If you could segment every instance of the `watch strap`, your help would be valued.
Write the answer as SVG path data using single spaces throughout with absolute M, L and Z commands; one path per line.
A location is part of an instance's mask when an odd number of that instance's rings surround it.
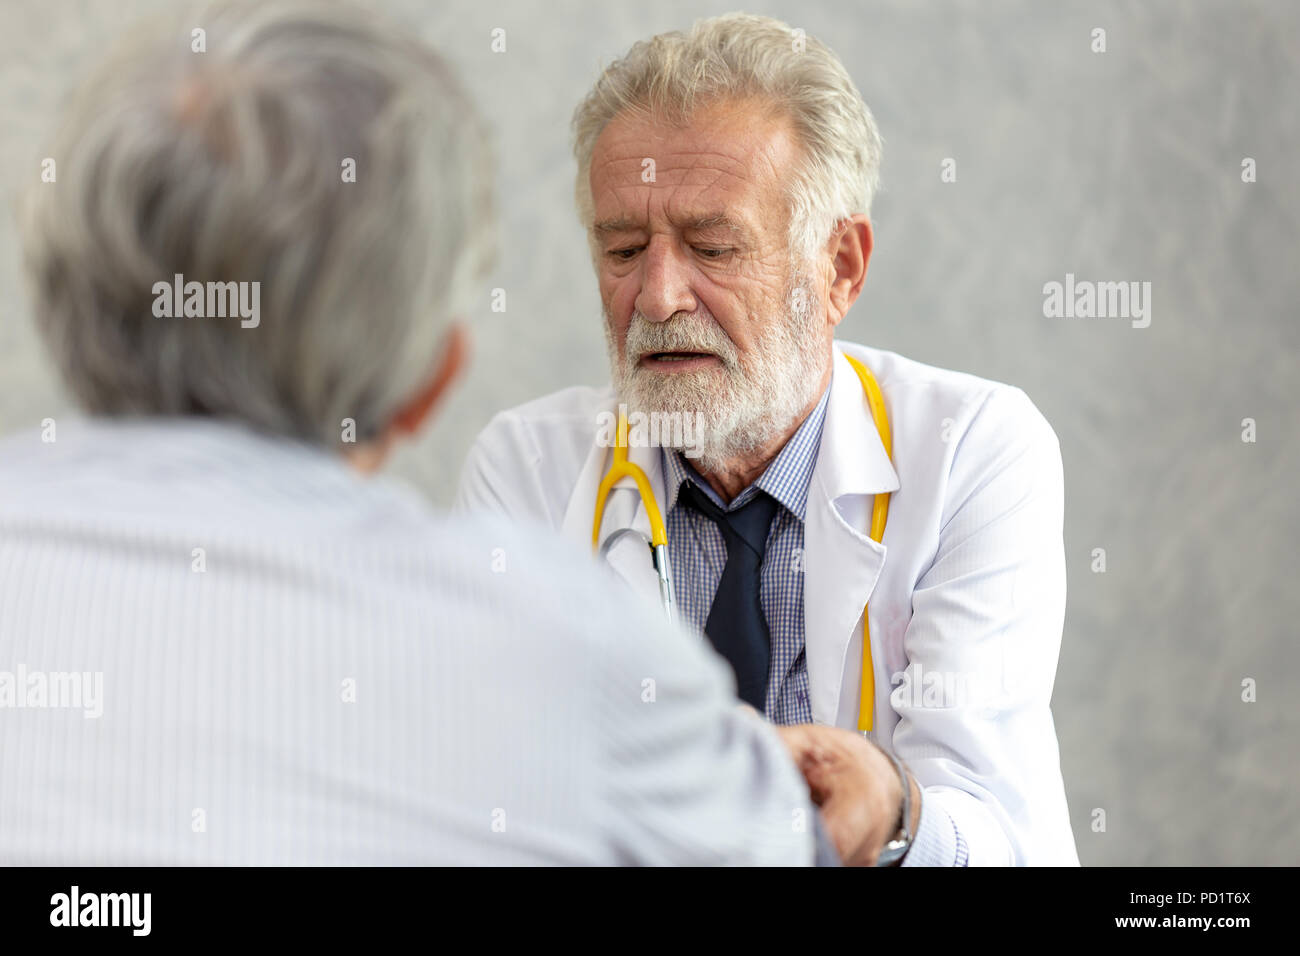
M 914 837 L 910 830 L 911 820 L 911 786 L 904 766 L 899 758 L 892 752 L 884 751 L 893 763 L 899 775 L 903 794 L 901 809 L 901 821 L 894 837 L 886 842 L 877 859 L 876 866 L 889 866 L 894 864 L 907 853 Z

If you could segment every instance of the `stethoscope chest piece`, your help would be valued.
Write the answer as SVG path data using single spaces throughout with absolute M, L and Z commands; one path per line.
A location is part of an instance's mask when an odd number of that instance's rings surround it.
M 670 623 L 676 623 L 678 618 L 667 544 L 654 544 L 649 536 L 642 532 L 632 528 L 625 527 L 615 531 L 608 536 L 599 547 L 598 555 L 603 561 L 617 542 L 628 535 L 634 536 L 649 549 L 659 582 L 660 597 L 667 617 Z

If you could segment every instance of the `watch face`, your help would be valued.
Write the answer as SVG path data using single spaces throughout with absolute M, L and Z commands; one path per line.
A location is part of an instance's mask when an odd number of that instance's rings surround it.
M 876 865 L 880 866 L 891 865 L 905 855 L 910 846 L 910 841 L 904 838 L 891 840 L 885 844 L 878 857 Z

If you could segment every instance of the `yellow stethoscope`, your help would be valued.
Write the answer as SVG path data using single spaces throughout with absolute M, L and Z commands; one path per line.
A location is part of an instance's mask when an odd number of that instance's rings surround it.
M 676 621 L 676 604 L 669 560 L 665 525 L 648 478 L 641 468 L 628 460 L 627 436 L 628 428 L 625 417 L 620 415 L 612 465 L 597 489 L 593 526 L 592 546 L 603 557 L 614 543 L 627 533 L 645 537 L 630 527 L 613 532 L 601 545 L 599 536 L 607 497 L 615 484 L 626 476 L 634 481 L 648 516 L 651 532 L 649 545 L 659 582 L 661 600 L 670 621 Z M 882 393 L 871 371 L 859 360 L 844 354 L 860 380 L 870 411 L 886 453 L 892 463 L 892 435 Z M 864 605 L 859 731 L 870 732 L 873 726 L 874 684 L 868 610 Z M 888 513 L 890 492 L 875 494 L 871 519 L 870 538 L 877 543 L 882 541 Z

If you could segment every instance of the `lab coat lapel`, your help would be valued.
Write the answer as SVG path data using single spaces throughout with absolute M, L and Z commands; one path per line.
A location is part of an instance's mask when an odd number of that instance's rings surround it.
M 567 506 L 562 525 L 562 535 L 590 551 L 596 492 L 612 461 L 612 449 L 598 444 L 593 426 L 593 442 Z M 612 546 L 607 557 L 609 564 L 634 590 L 659 603 L 658 579 L 645 540 L 627 535 Z M 648 536 L 650 532 L 648 515 L 632 478 L 622 478 L 612 489 L 606 504 L 601 533 L 602 542 L 617 529 L 630 527 Z M 629 460 L 642 468 L 648 478 L 662 510 L 665 499 L 660 449 L 652 447 L 629 448 Z
M 887 549 L 869 538 L 869 521 L 875 493 L 899 489 L 899 480 L 881 442 L 857 375 L 837 347 L 835 354 L 831 391 L 816 465 L 811 480 L 805 520 L 804 589 L 805 642 L 813 721 L 833 725 L 841 708 L 846 666 L 855 679 L 849 683 L 858 689 L 858 662 L 846 660 L 855 631 L 860 630 L 862 612 L 880 576 Z

